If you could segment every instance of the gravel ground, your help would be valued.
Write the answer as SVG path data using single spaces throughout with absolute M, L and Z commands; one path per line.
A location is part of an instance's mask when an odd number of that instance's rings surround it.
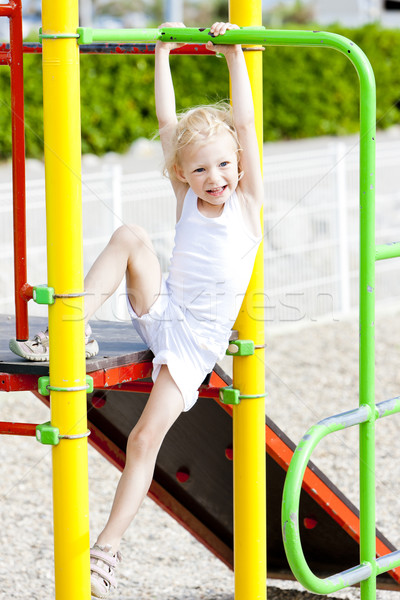
M 287 329 L 268 337 L 266 377 L 268 389 L 267 413 L 296 442 L 311 425 L 324 417 L 355 407 L 357 403 L 357 322 L 354 317 L 347 320 L 316 323 L 309 327 Z M 2 559 L 0 563 L 0 588 L 4 597 L 11 599 L 31 598 L 40 600 L 54 597 L 52 548 L 51 450 L 36 443 L 33 439 L 4 436 L 0 439 L 0 475 L 2 486 L 0 502 Z M 146 499 L 135 522 L 128 531 L 122 549 L 124 560 L 120 568 L 119 588 L 114 600 L 203 600 L 233 600 L 233 575 L 227 568 L 150 500 Z M 398 434 L 399 416 L 393 416 L 377 424 L 378 526 L 394 545 L 400 546 L 400 523 L 394 516 L 400 513 L 400 491 Z M 357 432 L 351 430 L 327 437 L 312 460 L 357 504 Z M 377 402 L 399 394 L 399 337 L 400 311 L 386 309 L 377 313 Z M 89 447 L 90 527 L 93 537 L 104 524 L 119 476 L 118 471 Z M 40 422 L 48 420 L 48 409 L 29 393 L 1 393 L 1 420 Z M 269 600 L 311 600 L 314 595 L 308 593 L 297 583 L 271 580 L 268 592 Z M 354 599 L 360 597 L 357 588 L 335 593 L 335 597 Z M 378 600 L 394 600 L 398 592 L 378 591 Z

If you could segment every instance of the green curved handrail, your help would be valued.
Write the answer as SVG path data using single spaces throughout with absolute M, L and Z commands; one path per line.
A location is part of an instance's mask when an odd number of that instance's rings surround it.
M 397 551 L 375 560 L 375 555 L 370 562 L 365 562 L 347 570 L 323 579 L 319 578 L 312 573 L 305 559 L 301 545 L 299 523 L 299 508 L 301 488 L 305 470 L 312 453 L 320 441 L 328 435 L 352 426 L 368 422 L 400 412 L 400 397 L 378 403 L 372 412 L 369 406 L 361 406 L 356 409 L 327 418 L 310 428 L 300 441 L 294 453 L 288 470 L 283 493 L 282 512 L 282 523 L 283 539 L 289 564 L 294 575 L 302 585 L 314 593 L 323 594 L 328 594 L 368 579 L 371 575 L 375 576 L 392 569 L 400 565 L 400 552 Z
M 314 575 L 308 566 L 302 550 L 299 525 L 299 505 L 304 473 L 312 453 L 320 441 L 327 435 L 357 424 L 363 423 L 369 420 L 371 412 L 368 406 L 363 406 L 349 412 L 325 419 L 309 429 L 298 444 L 291 460 L 285 481 L 282 505 L 282 528 L 284 545 L 289 564 L 294 575 L 302 585 L 314 593 L 323 594 L 331 593 L 370 577 L 372 570 L 369 564 L 359 565 L 332 577 L 321 579 Z

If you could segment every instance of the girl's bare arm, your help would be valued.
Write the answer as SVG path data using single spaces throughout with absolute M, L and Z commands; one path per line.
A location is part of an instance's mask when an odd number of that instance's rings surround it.
M 171 50 L 184 44 L 157 42 L 155 50 L 155 93 L 156 115 L 158 120 L 160 136 L 164 156 L 168 155 L 171 149 L 177 121 L 176 111 L 175 95 L 169 61 L 169 55 Z M 186 192 L 187 186 L 178 181 L 170 172 L 171 182 L 179 203 Z M 165 23 L 159 27 L 184 27 L 183 23 Z
M 246 65 L 241 45 L 215 45 L 208 41 L 207 48 L 224 54 L 227 62 L 231 80 L 233 117 L 242 150 L 240 154 L 240 167 L 243 172 L 243 176 L 239 183 L 239 187 L 245 199 L 253 205 L 259 207 L 263 201 L 263 184 L 260 161 L 259 147 L 256 133 L 254 107 L 252 93 Z M 222 36 L 228 30 L 237 29 L 237 26 L 227 23 L 215 23 L 211 28 L 211 32 L 216 36 Z

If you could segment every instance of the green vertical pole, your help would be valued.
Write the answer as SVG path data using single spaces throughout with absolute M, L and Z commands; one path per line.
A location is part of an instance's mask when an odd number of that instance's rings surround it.
M 371 418 L 360 426 L 360 562 L 371 569 L 370 574 L 361 584 L 361 600 L 375 600 L 376 594 L 375 531 L 375 386 L 374 365 L 375 349 L 374 342 L 375 286 L 375 147 L 376 113 L 375 84 L 372 68 L 364 53 L 351 41 L 327 32 L 288 32 L 283 34 L 279 32 L 268 32 L 266 36 L 272 44 L 281 43 L 284 36 L 289 43 L 299 45 L 317 45 L 313 40 L 313 34 L 322 47 L 331 47 L 343 52 L 353 63 L 360 79 L 360 282 L 359 319 L 360 335 L 359 358 L 359 404 L 369 406 Z M 293 544 L 292 559 L 296 560 L 296 531 L 291 531 L 290 515 L 286 515 L 285 498 L 284 493 L 283 520 L 287 527 L 289 544 L 285 543 L 286 549 Z
M 375 320 L 375 158 L 376 114 L 375 85 L 372 71 L 365 70 L 360 74 L 360 271 L 359 294 L 359 324 L 360 328 L 359 357 L 359 405 L 370 405 L 372 417 L 369 421 L 360 425 L 359 459 L 360 463 L 360 561 L 370 563 L 372 570 L 371 576 L 366 580 L 361 582 L 361 600 L 376 600 L 376 573 L 375 558 L 376 554 L 375 527 L 375 369 L 375 340 L 374 336 Z

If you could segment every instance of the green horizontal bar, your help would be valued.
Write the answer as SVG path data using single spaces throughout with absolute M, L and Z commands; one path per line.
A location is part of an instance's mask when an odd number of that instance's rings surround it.
M 382 574 L 390 570 L 392 570 L 400 566 L 400 551 L 395 551 L 387 555 L 381 557 L 376 560 L 376 575 Z
M 93 42 L 151 42 L 155 43 L 158 41 L 170 42 L 168 41 L 191 43 L 198 43 L 205 44 L 209 41 L 215 39 L 210 33 L 210 28 L 186 28 L 142 29 L 102 29 L 78 28 L 77 32 L 79 36 L 78 44 L 89 44 Z M 259 44 L 263 43 L 259 39 L 264 40 L 266 29 L 262 27 L 256 28 L 250 27 L 246 27 L 239 30 L 231 30 L 226 32 L 223 37 L 225 44 L 234 44 L 238 43 Z
M 235 30 L 229 30 L 222 36 L 214 37 L 210 32 L 210 28 L 166 28 L 159 30 L 161 33 L 160 39 L 164 42 L 177 42 L 206 44 L 209 40 L 217 42 L 223 39 L 223 44 L 248 44 L 263 45 L 268 43 L 266 36 L 267 31 L 265 27 L 243 27 Z
M 337 49 L 348 55 L 352 59 L 361 52 L 355 44 L 345 37 L 329 32 L 294 30 L 268 30 L 263 27 L 244 27 L 237 30 L 229 30 L 222 36 L 215 38 L 211 35 L 209 28 L 174 28 L 152 29 L 103 29 L 77 28 L 79 36 L 78 44 L 89 44 L 93 42 L 151 42 L 156 43 L 157 41 L 207 44 L 210 40 L 217 42 L 223 39 L 224 44 L 275 45 L 317 46 Z M 362 62 L 364 67 L 370 68 L 363 54 Z
M 384 259 L 400 257 L 400 242 L 393 242 L 388 244 L 376 245 L 376 261 Z
M 77 28 L 77 32 L 79 35 L 78 44 L 90 44 L 94 42 L 150 42 L 155 43 L 160 39 L 161 33 L 160 29 L 108 29 L 95 29 L 81 27 L 83 28 Z
M 243 27 L 237 30 L 229 30 L 222 36 L 215 38 L 211 36 L 209 28 L 165 28 L 160 30 L 161 34 L 160 40 L 166 42 L 172 41 L 174 42 L 195 43 L 204 44 L 211 40 L 217 42 L 223 39 L 223 44 L 230 44 L 271 45 L 278 45 L 317 46 L 334 48 L 350 55 L 357 52 L 359 49 L 355 44 L 348 39 L 335 33 L 318 31 L 302 30 L 269 30 L 264 27 Z
M 383 401 L 375 405 L 375 414 L 377 419 L 389 416 L 396 414 L 400 412 L 400 396 L 387 400 Z

